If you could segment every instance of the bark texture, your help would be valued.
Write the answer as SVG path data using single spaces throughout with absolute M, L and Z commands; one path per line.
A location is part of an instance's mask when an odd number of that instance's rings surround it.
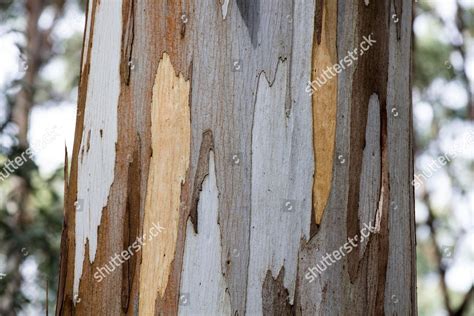
M 87 13 L 75 141 L 71 166 L 66 181 L 65 224 L 62 243 L 61 274 L 57 315 L 358 315 L 416 315 L 415 242 L 412 176 L 412 142 L 410 89 L 412 0 L 318 0 L 314 1 L 260 0 L 187 0 L 175 1 L 89 0 Z M 375 232 L 310 282 L 306 273 L 327 255 L 341 249 L 348 239 L 359 235 L 365 223 L 375 225 Z M 307 93 L 307 83 L 318 78 L 329 67 L 343 63 L 345 57 L 371 35 L 376 42 L 312 94 Z M 164 228 L 99 281 L 98 272 L 124 250 L 135 249 L 136 241 L 158 225 Z

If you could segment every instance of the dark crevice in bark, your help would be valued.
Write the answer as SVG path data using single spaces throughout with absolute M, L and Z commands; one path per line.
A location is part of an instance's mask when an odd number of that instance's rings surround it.
M 400 41 L 401 37 L 401 27 L 402 23 L 403 7 L 403 1 L 401 0 L 393 0 L 394 9 L 395 11 L 395 15 L 393 18 L 394 21 L 398 21 L 396 22 L 396 26 L 397 40 Z
M 122 14 L 124 29 L 122 36 L 122 43 L 121 60 L 126 62 L 122 62 L 120 67 L 121 77 L 127 87 L 130 83 L 131 71 L 136 67 L 135 62 L 132 58 L 133 49 L 134 33 L 134 0 L 129 1 L 125 1 L 122 7 Z
M 314 36 L 316 40 L 316 42 L 319 46 L 321 43 L 321 37 L 323 22 L 323 16 L 324 0 L 316 0 L 315 8 L 314 29 Z M 328 0 L 331 1 L 338 1 L 336 0 Z M 313 38 L 313 43 L 315 42 Z
M 260 0 L 236 0 L 238 8 L 248 30 L 252 45 L 255 49 L 258 44 L 258 32 L 260 21 Z
M 128 166 L 127 195 L 125 214 L 124 218 L 123 243 L 123 250 L 130 252 L 132 245 L 138 238 L 140 226 L 140 194 L 141 172 L 140 158 L 141 146 L 140 140 L 137 134 L 136 141 L 136 146 Z M 121 300 L 122 310 L 127 313 L 129 306 L 132 286 L 135 275 L 136 264 L 137 258 L 136 254 L 132 254 L 130 260 L 126 260 L 123 264 L 122 271 L 122 295 Z
M 214 149 L 214 143 L 213 134 L 211 130 L 207 130 L 203 132 L 197 167 L 196 168 L 193 191 L 192 192 L 192 202 L 189 215 L 191 219 L 195 233 L 198 233 L 198 214 L 197 209 L 203 182 L 206 177 L 209 173 L 209 155 L 210 151 Z
M 293 65 L 293 50 L 290 50 L 288 58 L 284 58 L 283 61 L 287 59 L 289 59 L 290 67 L 288 67 L 287 85 L 287 89 L 285 105 L 285 114 L 288 119 L 290 117 L 293 106 L 293 99 L 291 86 L 292 76 L 292 69 L 291 65 Z M 288 16 L 291 17 L 291 39 L 289 44 L 291 48 L 292 46 L 293 48 L 294 36 L 294 11 L 295 7 L 294 2 L 291 2 L 291 14 Z

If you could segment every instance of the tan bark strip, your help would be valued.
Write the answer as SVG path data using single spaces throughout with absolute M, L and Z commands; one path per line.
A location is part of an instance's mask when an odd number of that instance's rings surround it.
M 329 80 L 313 94 L 312 98 L 313 110 L 313 138 L 315 157 L 315 174 L 313 190 L 313 203 L 315 222 L 319 225 L 326 207 L 331 189 L 335 138 L 337 99 L 337 75 Z M 312 76 L 312 80 L 319 79 L 322 83 L 322 75 L 325 70 L 338 62 L 336 45 L 337 37 L 337 0 L 319 0 L 316 9 L 317 13 L 315 26 L 322 29 L 315 29 L 315 37 L 313 40 L 313 53 L 312 57 L 313 63 Z
M 175 256 L 179 222 L 181 187 L 185 180 L 189 165 L 190 145 L 190 119 L 189 98 L 190 84 L 181 73 L 177 75 L 172 65 L 169 56 L 165 53 L 159 63 L 154 85 L 151 112 L 152 155 L 149 169 L 143 228 L 143 233 L 148 235 L 154 224 L 158 224 L 166 229 L 151 240 L 146 240 L 142 250 L 142 260 L 140 270 L 139 315 L 153 315 L 159 311 L 155 311 L 155 301 L 163 297 L 167 288 L 169 276 Z
M 191 59 L 191 42 L 194 32 L 190 32 L 193 28 L 196 18 L 195 11 L 193 7 L 195 1 L 187 0 L 181 1 L 134 1 L 134 31 L 132 59 L 135 64 L 135 70 L 130 72 L 130 83 L 138 134 L 142 140 L 140 158 L 143 176 L 141 180 L 141 209 L 140 216 L 142 223 L 144 219 L 144 207 L 146 203 L 147 177 L 149 173 L 152 151 L 152 133 L 151 124 L 152 90 L 160 60 L 163 53 L 167 53 L 176 72 L 182 74 L 187 79 L 191 77 L 192 66 Z M 181 269 L 185 235 L 186 221 L 190 198 L 187 193 L 192 190 L 192 178 L 188 173 L 186 182 L 181 189 L 182 204 L 175 255 L 170 270 L 165 295 L 156 300 L 155 311 L 173 315 L 177 313 Z M 141 277 L 137 276 L 136 286 L 140 288 L 139 281 Z M 183 13 L 187 16 L 187 20 L 182 18 Z M 138 269 L 138 274 L 142 273 Z

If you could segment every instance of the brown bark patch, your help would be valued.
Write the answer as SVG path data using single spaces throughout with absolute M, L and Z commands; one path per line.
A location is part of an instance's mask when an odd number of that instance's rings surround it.
M 274 279 L 270 270 L 268 270 L 263 284 L 262 291 L 262 301 L 263 315 L 295 315 L 294 307 L 289 302 L 289 292 L 285 287 L 283 283 L 285 271 L 283 266 L 276 279 Z M 257 311 L 249 311 L 253 313 Z

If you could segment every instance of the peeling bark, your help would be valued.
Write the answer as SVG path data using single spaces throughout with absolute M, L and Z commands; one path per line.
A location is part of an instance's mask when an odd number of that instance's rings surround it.
M 152 113 L 152 154 L 149 171 L 143 227 L 143 236 L 146 241 L 143 245 L 140 272 L 140 287 L 139 306 L 140 312 L 149 315 L 155 314 L 155 301 L 163 298 L 166 290 L 172 263 L 175 257 L 180 213 L 181 186 L 184 184 L 189 163 L 190 138 L 189 89 L 189 81 L 185 80 L 182 74 L 176 74 L 169 57 L 165 52 L 159 64 L 153 90 Z M 158 224 L 167 230 L 154 238 L 150 234 L 153 226 Z
M 312 97 L 313 111 L 313 137 L 315 161 L 315 171 L 313 193 L 314 222 L 318 225 L 320 224 L 326 207 L 332 185 L 332 169 L 334 156 L 337 100 L 337 75 L 331 78 L 323 76 L 328 69 L 339 62 L 336 49 L 337 27 L 337 1 L 331 0 L 319 0 L 317 6 L 315 29 L 315 37 L 313 40 L 312 65 L 312 82 L 316 81 L 316 85 L 323 85 L 317 88 Z M 313 224 L 313 235 L 315 230 Z
M 412 178 L 410 80 L 412 6 L 409 0 L 352 1 L 248 1 L 244 0 L 116 1 L 90 1 L 88 5 L 75 139 L 70 172 L 66 180 L 65 215 L 57 315 L 111 314 L 116 315 L 376 315 L 385 314 L 412 315 L 416 313 L 415 287 L 413 193 L 410 183 Z M 306 85 L 330 67 L 344 62 L 344 57 L 371 34 L 377 42 L 310 95 Z M 309 271 L 336 251 L 342 252 L 349 238 L 360 237 L 364 225 L 376 225 L 374 232 L 314 277 Z M 137 241 L 158 225 L 164 229 L 140 246 L 124 261 L 112 266 L 113 257 L 137 246 Z M 86 205 L 83 213 L 75 209 L 76 200 Z M 400 18 L 396 25 L 391 19 L 394 13 Z M 396 107 L 398 116 L 391 115 Z

